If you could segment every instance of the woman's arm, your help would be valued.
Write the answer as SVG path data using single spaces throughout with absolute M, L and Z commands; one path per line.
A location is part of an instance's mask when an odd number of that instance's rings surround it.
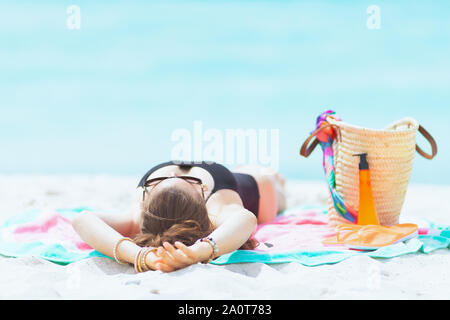
M 82 240 L 96 250 L 110 257 L 113 257 L 113 249 L 118 240 L 128 235 L 120 233 L 114 229 L 103 220 L 95 214 L 85 212 L 80 214 L 73 220 L 72 225 L 76 232 L 78 233 Z M 121 261 L 125 261 L 130 263 L 134 263 L 134 258 L 139 249 L 138 246 L 128 241 L 123 241 L 117 249 L 117 253 Z
M 257 218 L 253 213 L 243 207 L 243 204 L 241 199 L 236 191 L 224 189 L 226 190 L 220 190 L 211 196 L 207 204 L 209 215 L 215 229 L 210 235 L 215 241 L 219 250 L 219 255 L 225 254 L 233 251 L 241 247 L 250 237 L 255 230 L 257 225 Z
M 210 235 L 216 243 L 218 248 L 218 255 L 222 255 L 238 249 L 248 240 L 256 228 L 257 220 L 254 214 L 241 206 L 237 204 L 229 204 L 222 207 L 220 214 L 221 220 L 215 230 Z
M 126 237 L 133 237 L 140 232 L 138 218 L 140 212 L 139 208 L 136 203 L 123 213 L 112 213 L 96 212 L 98 211 L 88 213 L 96 216 L 100 218 L 104 222 L 116 231 L 122 235 Z
M 73 220 L 72 225 L 76 232 L 80 235 L 81 239 L 93 248 L 101 253 L 110 257 L 114 256 L 113 250 L 118 241 L 125 236 L 129 236 L 120 233 L 103 220 L 96 214 L 86 212 L 80 214 Z M 118 259 L 121 261 L 133 264 L 135 258 L 141 247 L 130 241 L 122 241 L 117 248 L 116 254 Z M 168 271 L 166 265 L 157 262 L 161 259 L 152 253 L 147 255 L 147 264 L 153 269 L 159 269 L 163 271 Z M 126 226 L 125 222 L 120 223 L 120 218 L 117 217 L 112 220 L 117 219 L 119 228 Z

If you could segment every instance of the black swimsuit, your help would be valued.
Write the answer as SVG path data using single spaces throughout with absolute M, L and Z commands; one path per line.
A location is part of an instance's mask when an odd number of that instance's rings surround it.
M 176 161 L 169 161 L 158 165 L 149 170 L 141 179 L 138 186 L 143 187 L 148 178 L 152 173 L 161 168 L 170 165 L 177 165 L 182 169 L 189 169 L 195 166 L 202 168 L 209 172 L 213 178 L 214 182 L 214 187 L 210 194 L 222 189 L 230 189 L 236 191 L 240 196 L 246 209 L 252 212 L 257 216 L 259 207 L 259 198 L 260 196 L 257 184 L 255 180 L 251 175 L 240 173 L 236 173 L 232 172 L 222 165 L 214 162 L 210 162 Z

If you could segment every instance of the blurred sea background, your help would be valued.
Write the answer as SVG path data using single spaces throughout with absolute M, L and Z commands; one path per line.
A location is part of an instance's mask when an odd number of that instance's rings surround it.
M 204 130 L 249 129 L 279 129 L 279 171 L 289 179 L 324 180 L 320 147 L 307 159 L 299 157 L 299 148 L 315 125 L 315 119 L 322 111 L 333 109 L 347 122 L 373 128 L 381 128 L 405 116 L 415 117 L 436 139 L 439 147 L 438 157 L 431 161 L 416 157 L 412 183 L 448 184 L 450 152 L 448 140 L 450 104 L 450 3 L 446 1 L 245 1 L 90 1 L 84 0 L 56 1 L 2 1 L 0 8 L 0 174 L 103 174 L 140 176 L 158 162 L 168 160 L 174 145 L 170 135 L 177 129 L 193 130 L 194 121 L 200 120 Z M 380 10 L 380 29 L 369 29 L 366 22 L 371 17 L 366 8 L 375 4 Z M 70 29 L 66 23 L 72 14 L 66 10 L 74 4 L 80 8 L 80 29 Z M 418 142 L 427 152 L 431 149 L 419 135 Z

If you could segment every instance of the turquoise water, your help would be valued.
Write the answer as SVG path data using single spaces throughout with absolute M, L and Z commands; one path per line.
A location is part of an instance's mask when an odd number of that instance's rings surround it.
M 316 115 L 329 108 L 336 110 L 346 122 L 379 128 L 406 116 L 414 117 L 433 134 L 439 145 L 439 155 L 432 162 L 417 156 L 412 179 L 416 182 L 447 183 L 450 179 L 447 163 L 450 153 L 446 139 L 450 110 L 450 4 L 446 1 L 375 1 L 380 10 L 380 29 L 369 29 L 365 24 L 370 15 L 365 11 L 373 1 L 248 1 L 243 1 L 56 1 L 4 1 L 0 10 L 0 142 L 1 148 L 0 173 L 84 173 L 143 174 L 151 165 L 169 158 L 174 144 L 170 135 L 180 127 L 193 131 L 194 120 L 201 120 L 205 129 L 279 129 L 279 170 L 290 178 L 323 179 L 320 149 L 307 159 L 298 157 L 298 148 L 313 128 Z M 80 7 L 80 29 L 70 30 L 65 23 L 70 15 L 65 10 L 74 4 Z M 421 138 L 418 143 L 429 149 Z

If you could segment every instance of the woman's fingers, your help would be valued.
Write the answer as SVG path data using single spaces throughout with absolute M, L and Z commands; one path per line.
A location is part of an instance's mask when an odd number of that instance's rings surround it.
M 155 268 L 164 272 L 170 272 L 182 268 L 186 267 L 193 264 L 197 262 L 196 254 L 193 250 L 182 243 L 178 241 L 175 244 L 176 248 L 168 242 L 164 242 L 162 246 L 158 247 L 156 252 L 156 256 L 162 260 L 155 262 Z
M 192 264 L 196 262 L 194 253 L 187 247 L 182 243 L 178 241 L 174 243 L 176 244 L 175 245 L 178 249 L 178 250 L 173 247 L 173 246 L 169 244 L 170 248 L 170 253 L 175 257 L 188 264 Z
M 178 264 L 170 254 L 169 252 L 162 247 L 158 247 L 157 251 L 157 255 L 162 258 L 164 263 L 170 266 L 174 267 L 178 267 Z
M 192 259 L 195 259 L 195 253 L 188 247 L 181 242 L 177 241 L 176 243 L 175 241 L 175 246 L 179 249 L 188 257 Z
M 166 242 L 164 242 L 163 245 L 164 248 L 171 254 L 174 259 L 182 259 L 183 257 L 180 253 L 176 251 L 176 250 L 170 243 Z
M 190 256 L 185 254 L 184 253 L 182 250 L 178 250 L 175 248 L 169 243 L 165 242 L 166 243 L 163 243 L 164 248 L 169 251 L 173 258 L 178 261 L 188 265 L 193 263 L 191 262 L 193 262 Z
M 192 262 L 192 261 L 181 252 L 178 251 L 169 244 L 164 243 L 164 248 L 162 247 L 158 247 L 157 252 L 158 256 L 162 258 L 164 263 L 173 268 L 177 269 L 185 267 L 193 263 Z

